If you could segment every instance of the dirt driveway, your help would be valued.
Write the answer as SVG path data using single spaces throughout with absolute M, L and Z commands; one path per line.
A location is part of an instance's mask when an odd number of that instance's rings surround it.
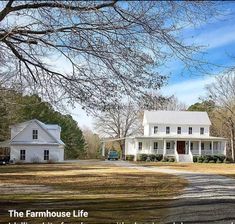
M 161 168 L 162 167 L 145 167 L 137 165 L 122 161 L 114 162 L 110 161 L 118 166 L 127 167 L 135 169 L 146 170 L 171 174 L 178 175 L 188 180 L 189 184 L 187 188 L 184 190 L 183 194 L 175 198 L 169 209 L 169 213 L 164 223 L 192 223 L 194 224 L 211 223 L 230 224 L 235 223 L 235 179 L 230 178 L 218 175 L 210 174 L 205 174 Z M 111 162 L 106 161 L 107 164 Z

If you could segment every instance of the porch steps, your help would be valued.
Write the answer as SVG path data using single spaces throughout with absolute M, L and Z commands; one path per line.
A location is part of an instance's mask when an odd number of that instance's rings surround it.
M 192 163 L 193 162 L 192 157 L 188 154 L 178 154 L 178 159 L 179 161 L 178 162 Z

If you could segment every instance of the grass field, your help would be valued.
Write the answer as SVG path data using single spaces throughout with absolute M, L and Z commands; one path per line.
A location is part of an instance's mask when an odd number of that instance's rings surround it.
M 67 211 L 83 209 L 89 212 L 89 218 L 82 220 L 86 223 L 115 223 L 118 221 L 124 221 L 127 223 L 138 221 L 142 223 L 149 221 L 159 221 L 166 213 L 166 208 L 171 198 L 179 194 L 188 183 L 184 180 L 172 175 L 163 174 L 154 172 L 141 171 L 133 169 L 117 167 L 109 163 L 102 163 L 97 161 L 68 164 L 52 164 L 38 165 L 40 164 L 3 166 L 0 167 L 0 187 L 1 191 L 0 198 L 0 223 L 6 223 L 16 221 L 8 217 L 7 209 L 18 209 L 23 210 L 27 209 L 36 210 L 42 210 Z M 65 220 L 56 220 L 54 217 L 53 224 L 57 221 L 66 221 L 66 223 L 77 223 L 77 219 L 72 218 Z M 30 223 L 40 223 L 46 220 L 38 219 L 35 220 L 25 219 L 21 221 L 30 221 Z
M 219 164 L 215 163 L 216 164 L 210 163 L 179 163 L 161 162 L 138 162 L 136 163 L 143 166 L 167 168 L 171 169 L 182 170 L 197 172 L 203 173 L 214 174 L 222 175 L 230 177 L 235 178 L 235 164 L 227 164 L 223 163 Z

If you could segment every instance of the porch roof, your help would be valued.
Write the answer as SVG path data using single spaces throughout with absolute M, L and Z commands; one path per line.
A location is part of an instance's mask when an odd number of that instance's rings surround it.
M 136 136 L 132 138 L 135 139 L 150 139 L 155 140 L 153 139 L 160 140 L 165 140 L 163 139 L 170 140 L 199 140 L 197 141 L 201 140 L 208 141 L 214 140 L 217 141 L 227 141 L 227 139 L 222 137 L 206 136 L 183 136 L 170 135 L 168 136 Z

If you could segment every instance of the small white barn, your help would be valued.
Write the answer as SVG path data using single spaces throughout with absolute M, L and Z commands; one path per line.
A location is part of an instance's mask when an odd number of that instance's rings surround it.
M 178 162 L 193 162 L 193 156 L 210 155 L 226 155 L 226 139 L 222 137 L 215 137 L 210 135 L 210 130 L 211 122 L 206 112 L 176 111 L 145 111 L 143 119 L 144 132 L 144 136 L 133 136 L 126 139 L 125 144 L 125 155 L 134 155 L 136 160 L 138 154 L 160 154 L 164 156 L 174 156 Z
M 65 145 L 60 138 L 61 128 L 58 124 L 45 124 L 36 119 L 34 119 L 29 121 L 17 124 L 11 126 L 10 155 L 10 159 L 16 162 L 33 163 L 39 162 L 40 163 L 44 163 L 49 161 L 60 162 L 64 161 L 64 147 Z

